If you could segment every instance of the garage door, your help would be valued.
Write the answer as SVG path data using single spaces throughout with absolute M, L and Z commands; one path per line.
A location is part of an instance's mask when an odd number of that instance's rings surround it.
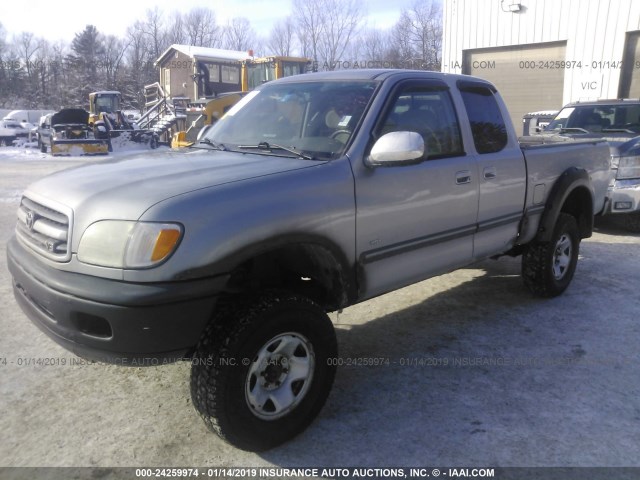
M 517 134 L 521 135 L 523 130 L 522 119 L 526 113 L 547 110 L 559 110 L 563 105 L 564 68 L 559 68 L 565 59 L 566 41 L 540 44 L 468 50 L 463 51 L 463 73 L 477 76 L 490 81 L 497 87 L 503 98 L 514 122 Z
M 625 49 L 619 87 L 619 98 L 640 98 L 640 32 L 631 32 L 626 35 Z

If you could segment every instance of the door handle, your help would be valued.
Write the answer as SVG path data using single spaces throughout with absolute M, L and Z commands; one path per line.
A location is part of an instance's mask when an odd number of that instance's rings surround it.
M 484 178 L 488 180 L 495 179 L 497 176 L 497 172 L 495 167 L 485 167 L 483 170 L 483 174 Z
M 460 185 L 465 184 L 467 184 L 471 182 L 471 174 L 469 170 L 464 170 L 466 171 L 460 171 L 456 173 L 456 184 Z

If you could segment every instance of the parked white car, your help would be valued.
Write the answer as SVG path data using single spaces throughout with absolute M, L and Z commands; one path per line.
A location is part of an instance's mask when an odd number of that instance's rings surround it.
M 9 120 L 5 119 L 0 121 L 0 145 L 13 145 L 15 141 L 19 138 L 24 138 L 28 137 L 29 129 L 19 122 L 14 120 Z

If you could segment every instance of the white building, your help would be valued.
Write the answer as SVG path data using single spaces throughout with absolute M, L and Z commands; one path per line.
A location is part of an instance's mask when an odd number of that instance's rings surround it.
M 612 98 L 640 97 L 640 0 L 444 0 L 443 11 L 444 22 L 442 68 L 443 72 L 477 75 L 494 83 L 504 97 L 518 131 L 522 131 L 517 124 L 526 112 L 545 110 L 555 110 L 572 101 Z

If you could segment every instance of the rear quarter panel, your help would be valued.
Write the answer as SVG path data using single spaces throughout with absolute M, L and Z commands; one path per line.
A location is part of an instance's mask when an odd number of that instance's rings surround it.
M 594 202 L 593 207 L 593 215 L 598 214 L 603 210 L 605 203 L 607 190 L 611 176 L 609 146 L 605 141 L 597 140 L 575 140 L 565 139 L 561 141 L 541 144 L 529 143 L 521 145 L 526 159 L 528 172 L 528 182 L 526 207 L 530 214 L 528 226 L 520 243 L 527 243 L 535 233 L 545 205 L 549 199 L 549 195 L 555 182 L 562 173 L 572 167 L 582 168 L 588 172 L 591 183 L 590 187 Z

